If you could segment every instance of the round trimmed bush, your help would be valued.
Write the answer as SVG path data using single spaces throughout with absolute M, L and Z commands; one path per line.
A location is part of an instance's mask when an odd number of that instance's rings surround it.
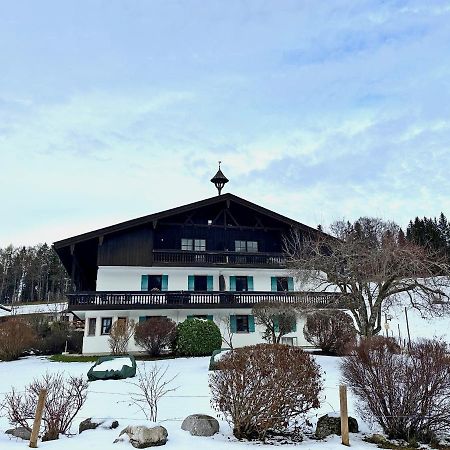
M 212 355 L 213 351 L 221 348 L 222 342 L 221 334 L 218 326 L 213 321 L 194 318 L 188 318 L 177 326 L 176 350 L 177 354 L 181 356 L 208 356 Z

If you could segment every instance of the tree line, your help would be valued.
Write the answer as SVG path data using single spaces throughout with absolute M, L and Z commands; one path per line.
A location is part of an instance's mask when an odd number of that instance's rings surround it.
M 18 302 L 51 301 L 65 300 L 65 295 L 71 288 L 71 280 L 57 255 L 51 246 L 44 244 L 39 244 L 32 246 L 24 246 L 16 247 L 12 245 L 0 249 L 0 303 L 9 304 Z

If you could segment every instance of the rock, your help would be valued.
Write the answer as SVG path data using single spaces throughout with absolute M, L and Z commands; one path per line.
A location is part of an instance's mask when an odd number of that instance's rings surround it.
M 322 439 L 332 434 L 341 435 L 341 421 L 339 416 L 330 416 L 327 414 L 318 419 L 317 425 L 316 429 L 315 434 L 317 438 Z M 359 430 L 357 420 L 352 417 L 348 417 L 349 425 L 349 431 L 356 434 Z
M 7 430 L 5 433 L 24 440 L 30 440 L 31 436 L 31 431 L 24 427 L 17 427 L 19 428 L 11 429 Z
M 149 447 L 165 445 L 167 441 L 168 433 L 164 427 L 160 426 L 151 427 L 141 426 L 129 426 L 123 429 L 119 435 L 119 439 L 113 442 L 121 442 L 120 436 L 127 434 L 129 438 L 131 445 L 136 448 L 147 448 Z
M 118 421 L 114 420 L 104 420 L 106 419 L 101 420 L 101 419 L 97 420 L 92 418 L 88 418 L 80 423 L 79 427 L 79 431 L 80 435 L 83 431 L 94 429 L 100 427 L 104 429 L 114 429 L 118 427 L 119 425 Z
M 191 435 L 196 436 L 211 436 L 215 434 L 219 431 L 219 424 L 217 420 L 213 417 L 207 415 L 201 414 L 194 414 L 185 418 L 181 426 L 181 430 L 189 431 Z

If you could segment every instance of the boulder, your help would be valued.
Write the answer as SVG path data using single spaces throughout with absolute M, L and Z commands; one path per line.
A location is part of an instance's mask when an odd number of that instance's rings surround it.
M 28 429 L 24 427 L 17 427 L 19 428 L 12 429 L 8 429 L 5 433 L 24 440 L 30 440 L 31 436 L 31 431 Z
M 168 436 L 168 432 L 164 427 L 160 426 L 151 427 L 141 426 L 127 426 L 119 435 L 119 439 L 113 442 L 120 442 L 120 437 L 124 434 L 128 435 L 131 445 L 136 448 L 147 448 L 149 447 L 165 445 L 167 441 Z
M 191 435 L 196 436 L 211 436 L 215 434 L 219 431 L 219 423 L 215 418 L 208 415 L 200 414 L 194 414 L 185 418 L 181 426 L 181 430 L 189 431 Z
M 97 420 L 92 418 L 88 418 L 80 423 L 79 428 L 79 432 L 80 434 L 84 431 L 98 428 L 100 426 L 104 429 L 114 429 L 118 427 L 119 425 L 118 421 L 114 420 L 107 420 L 103 419 L 103 420 L 99 419 Z
M 316 429 L 315 434 L 317 438 L 322 439 L 332 434 L 341 435 L 341 420 L 339 416 L 331 415 L 326 414 L 326 415 L 320 417 L 318 420 Z M 349 432 L 356 433 L 359 431 L 358 423 L 356 419 L 352 417 L 348 417 L 349 425 Z

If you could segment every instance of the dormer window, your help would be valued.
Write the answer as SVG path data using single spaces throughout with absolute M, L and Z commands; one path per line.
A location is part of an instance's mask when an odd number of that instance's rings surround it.
M 235 251 L 238 252 L 244 252 L 257 253 L 258 251 L 258 242 L 256 241 L 250 241 L 236 240 L 235 243 Z
M 182 238 L 181 243 L 181 248 L 182 250 L 193 251 L 206 251 L 206 240 L 204 239 L 192 239 Z

